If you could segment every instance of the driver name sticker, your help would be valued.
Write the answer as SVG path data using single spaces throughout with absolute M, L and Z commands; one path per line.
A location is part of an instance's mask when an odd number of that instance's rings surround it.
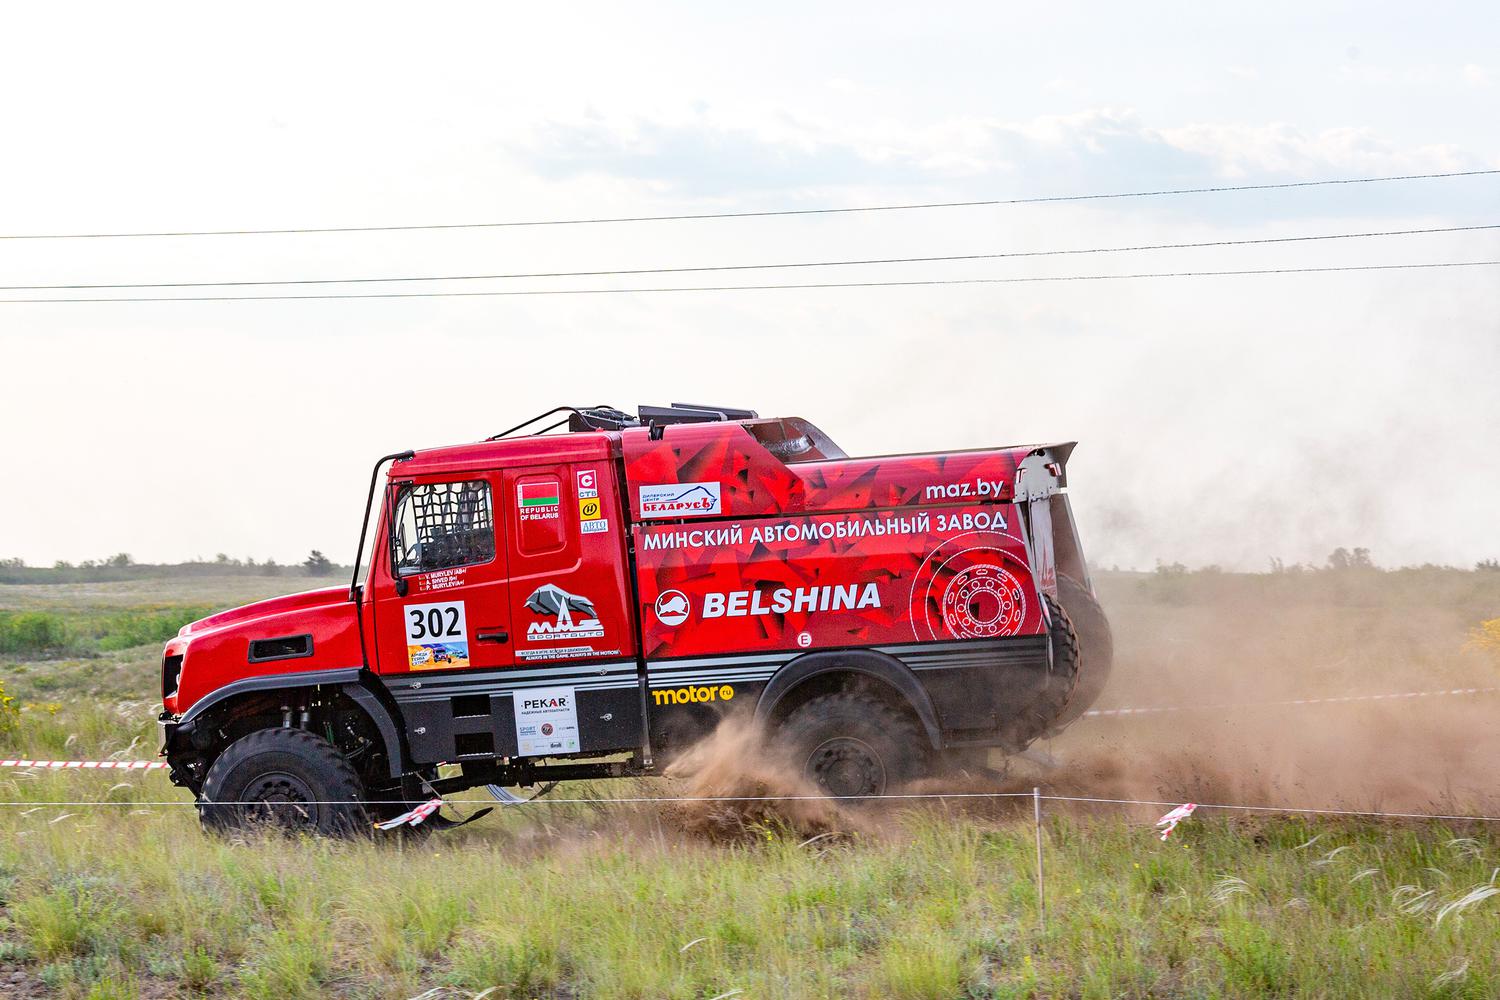
M 569 686 L 516 690 L 513 695 L 515 721 L 519 756 L 541 756 L 579 752 L 579 737 L 575 689 Z
M 435 603 L 411 604 L 403 606 L 408 661 L 411 669 L 418 670 L 465 668 L 469 666 L 469 645 L 464 601 Z

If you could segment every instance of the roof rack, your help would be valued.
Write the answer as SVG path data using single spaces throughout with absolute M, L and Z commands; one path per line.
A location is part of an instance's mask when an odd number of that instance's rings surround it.
M 759 418 L 755 410 L 695 404 L 673 403 L 668 406 L 639 406 L 635 417 L 607 405 L 587 407 L 560 406 L 544 412 L 487 439 L 492 441 L 507 437 L 559 414 L 568 414 L 564 418 L 535 430 L 526 431 L 528 435 L 539 435 L 566 425 L 570 432 L 614 430 L 643 426 L 658 428 L 669 424 L 742 420 Z
M 652 424 L 661 425 L 678 423 L 731 421 L 758 418 L 758 413 L 753 410 L 695 404 L 673 403 L 666 407 L 639 406 L 637 411 L 639 420 L 642 424 Z

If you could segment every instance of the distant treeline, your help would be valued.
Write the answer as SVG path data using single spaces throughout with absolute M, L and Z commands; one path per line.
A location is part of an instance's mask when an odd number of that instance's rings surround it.
M 100 582 L 191 577 L 240 576 L 311 576 L 350 575 L 352 567 L 334 563 L 317 550 L 313 550 L 300 564 L 281 564 L 272 559 L 261 562 L 251 559 L 242 560 L 220 553 L 212 561 L 198 560 L 173 564 L 137 563 L 128 553 L 120 553 L 103 560 L 86 560 L 76 564 L 60 560 L 51 567 L 31 567 L 18 558 L 0 559 L 0 583 L 55 583 Z
M 1267 574 L 1258 574 L 1253 571 L 1226 570 L 1214 564 L 1191 568 L 1180 562 L 1165 563 L 1158 559 L 1152 572 L 1157 577 L 1210 576 L 1229 574 L 1245 576 L 1268 575 L 1275 576 L 1330 573 L 1401 573 L 1419 571 L 1469 572 L 1463 567 L 1430 563 L 1409 566 L 1385 567 L 1375 564 L 1367 548 L 1346 549 L 1341 547 L 1331 552 L 1324 564 L 1308 563 L 1285 563 L 1281 558 L 1271 557 Z M 1471 569 L 1477 573 L 1500 573 L 1500 559 L 1485 559 L 1476 562 Z M 1142 571 L 1112 565 L 1098 569 L 1116 573 L 1135 574 Z

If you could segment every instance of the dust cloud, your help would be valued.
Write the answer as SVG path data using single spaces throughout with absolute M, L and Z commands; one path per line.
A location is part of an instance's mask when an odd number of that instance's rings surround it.
M 1114 676 L 1096 708 L 1214 706 L 1190 711 L 1084 718 L 1041 749 L 1056 761 L 1051 768 L 1013 761 L 1010 785 L 1036 782 L 1051 794 L 1235 804 L 1405 812 L 1500 812 L 1500 694 L 1443 695 L 1285 705 L 1270 702 L 1500 686 L 1500 663 L 1465 644 L 1467 633 L 1481 618 L 1500 617 L 1500 582 L 1482 574 L 1433 569 L 1390 573 L 1322 573 L 1288 577 L 1188 574 L 1174 581 L 1154 575 L 1115 579 L 1102 588 L 1119 649 Z
M 862 826 L 856 813 L 821 795 L 819 788 L 801 775 L 747 715 L 728 717 L 711 735 L 697 743 L 665 771 L 673 796 L 719 801 L 676 802 L 666 817 L 684 832 L 717 842 L 752 838 L 763 829 L 785 829 L 807 838 L 855 831 Z
M 905 788 L 905 792 L 1029 792 L 1034 785 L 1051 795 L 1277 807 L 1500 815 L 1500 692 L 1285 704 L 1278 702 L 1500 687 L 1500 660 L 1466 645 L 1468 632 L 1482 619 L 1500 617 L 1500 575 L 1428 569 L 1392 572 L 1276 574 L 1107 574 L 1099 588 L 1116 635 L 1116 665 L 1098 709 L 1192 707 L 1189 711 L 1085 717 L 1023 757 L 990 759 L 999 772 L 958 767 Z M 706 797 L 815 795 L 817 790 L 777 758 L 753 727 L 736 719 L 671 767 L 673 794 Z M 891 820 L 913 808 L 909 800 L 852 809 L 824 800 L 684 803 L 671 818 L 687 834 L 718 840 L 737 838 L 762 825 L 780 825 L 810 836 L 833 831 L 889 832 Z M 936 807 L 1004 817 L 1028 801 L 946 800 Z

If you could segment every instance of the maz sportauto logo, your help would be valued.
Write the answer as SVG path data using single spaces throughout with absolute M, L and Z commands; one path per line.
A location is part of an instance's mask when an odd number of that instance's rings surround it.
M 638 491 L 640 511 L 642 518 L 668 518 L 718 515 L 722 513 L 721 484 L 716 482 L 696 482 L 675 484 L 641 485 Z
M 544 620 L 530 623 L 527 629 L 527 641 L 550 641 L 563 639 L 602 638 L 604 630 L 597 617 L 597 612 L 590 598 L 570 593 L 551 583 L 539 587 L 527 598 L 525 606 L 539 616 L 555 616 L 555 621 Z M 575 619 L 575 612 L 581 617 Z

